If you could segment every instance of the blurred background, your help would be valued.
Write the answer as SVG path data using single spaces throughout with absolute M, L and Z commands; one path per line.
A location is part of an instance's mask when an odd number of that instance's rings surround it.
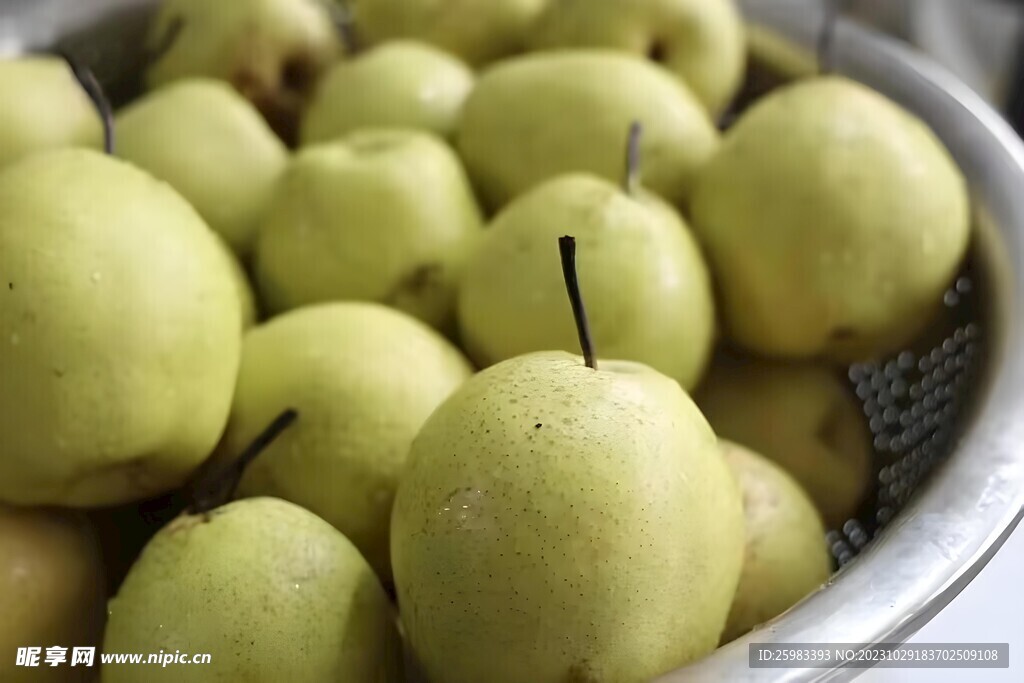
M 952 71 L 1002 111 L 1019 133 L 1024 135 L 1024 3 L 1020 0 L 849 0 L 847 12 L 913 44 Z M 1024 530 L 1019 528 L 992 561 L 958 597 L 910 641 L 921 643 L 961 642 L 1010 642 L 1010 670 L 874 669 L 858 680 L 867 683 L 957 683 L 967 680 L 983 683 L 1024 680 L 1024 594 L 1020 590 L 1020 567 L 1024 565 Z

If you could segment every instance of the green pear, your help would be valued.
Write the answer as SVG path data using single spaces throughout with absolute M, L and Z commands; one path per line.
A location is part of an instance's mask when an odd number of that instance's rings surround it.
M 147 95 L 120 113 L 116 122 L 118 155 L 168 183 L 190 202 L 212 229 L 223 237 L 237 253 L 245 255 L 251 246 L 259 220 L 274 186 L 287 164 L 287 150 L 252 106 L 225 83 L 210 79 L 183 79 Z
M 240 374 L 228 428 L 222 445 L 224 452 L 237 453 L 286 405 L 295 408 L 302 418 L 246 470 L 238 493 L 247 496 L 273 495 L 304 506 L 342 531 L 360 550 L 385 582 L 390 582 L 388 529 L 394 492 L 412 440 L 430 413 L 473 372 L 468 363 L 452 344 L 424 324 L 400 312 L 371 303 L 335 303 L 302 308 L 275 318 L 245 335 Z
M 709 111 L 717 114 L 726 108 L 741 86 L 746 63 L 746 46 L 744 25 L 733 0 L 553 0 L 529 34 L 533 49 L 569 47 L 599 47 L 619 49 L 650 58 L 666 67 L 686 82 Z
M 785 611 L 826 582 L 832 571 L 832 562 L 825 540 L 825 531 L 821 517 L 808 495 L 792 477 L 774 463 L 739 445 L 724 441 L 721 445 L 723 455 L 738 482 L 744 505 L 746 546 L 742 572 L 722 640 L 728 642 Z
M 259 320 L 259 313 L 254 290 L 244 267 L 238 258 L 223 239 L 219 240 L 229 270 L 235 285 L 241 312 L 242 329 L 247 330 L 254 326 Z
M 19 504 L 110 505 L 146 498 L 179 486 L 212 451 L 226 423 L 240 357 L 241 325 L 238 294 L 217 239 L 191 207 L 169 187 L 125 163 L 93 151 L 69 149 L 35 154 L 0 171 L 0 378 L 18 391 L 0 392 L 0 499 Z
M 460 57 L 475 67 L 520 51 L 525 45 L 527 32 L 548 0 L 348 0 L 354 15 L 356 31 L 362 40 L 372 44 L 397 38 L 412 38 L 433 44 Z
M 677 204 L 684 202 L 700 166 L 711 157 L 718 145 L 718 134 L 707 112 L 688 88 L 661 67 L 634 56 L 606 50 L 571 50 L 538 53 L 509 60 L 485 72 L 465 104 L 457 137 L 460 153 L 485 204 L 496 209 L 543 181 L 573 171 L 589 172 L 616 182 L 622 173 L 622 151 L 630 125 L 637 120 L 644 126 L 644 183 L 650 190 Z
M 914 339 L 941 305 L 943 293 L 961 268 L 970 238 L 970 211 L 965 180 L 945 148 L 922 122 L 873 90 L 838 76 L 807 79 L 783 88 L 760 100 L 728 131 L 720 152 L 703 170 L 692 203 L 693 225 L 704 243 L 719 286 L 726 328 L 736 343 L 761 354 L 793 358 L 826 357 L 844 362 L 881 356 Z
M 642 362 L 679 381 L 685 388 L 694 388 L 705 368 L 714 342 L 714 305 L 710 277 L 697 244 L 677 212 L 661 200 L 640 190 L 633 195 L 603 179 L 583 174 L 570 174 L 547 181 L 513 201 L 496 217 L 467 266 L 460 287 L 458 310 L 461 340 L 477 364 L 484 366 L 532 351 L 579 348 L 554 243 L 571 226 L 580 245 L 579 276 L 594 336 L 601 341 L 602 356 Z
M 432 683 L 563 683 L 567 681 L 642 682 L 711 652 L 718 643 L 737 584 L 743 552 L 743 513 L 738 491 L 707 422 L 677 382 L 645 366 L 627 361 L 601 361 L 595 371 L 580 358 L 561 352 L 540 352 L 501 362 L 470 379 L 431 415 L 412 445 L 407 469 L 399 485 L 392 521 L 392 563 L 408 640 Z
M 463 104 L 473 87 L 475 80 L 473 72 L 457 58 L 431 46 L 411 41 L 393 41 L 367 51 L 353 60 L 341 62 L 329 71 L 320 85 L 303 121 L 302 140 L 304 144 L 328 141 L 365 127 L 393 127 L 421 129 L 445 138 L 452 137 Z
M 103 133 L 101 121 L 91 100 L 75 78 L 69 65 L 62 59 L 50 57 L 17 57 L 0 59 L 0 98 L 3 102 L 0 112 L 0 168 L 36 151 L 62 147 L 85 147 L 98 149 L 102 147 Z
M 772 460 L 790 473 L 810 495 L 830 528 L 839 528 L 857 512 L 871 479 L 872 443 L 866 420 L 855 398 L 838 375 L 828 368 L 812 364 L 788 364 L 722 356 L 716 359 L 695 398 L 718 436 L 741 444 Z
M 345 536 L 308 511 L 287 502 L 270 498 L 255 498 L 231 503 L 200 515 L 183 515 L 161 530 L 146 547 L 108 608 L 108 622 L 103 647 L 107 653 L 200 653 L 212 655 L 210 664 L 151 666 L 105 664 L 101 670 L 103 683 L 245 681 L 249 683 L 277 682 L 285 680 L 390 683 L 400 681 L 399 664 L 400 649 L 392 606 L 371 568 Z
M 462 264 L 482 231 L 482 218 L 465 174 L 454 153 L 441 141 L 428 133 L 395 129 L 362 130 L 335 142 L 302 150 L 286 172 L 269 207 L 256 245 L 255 264 L 257 288 L 270 312 L 279 312 L 311 303 L 335 300 L 374 301 L 391 305 L 444 330 L 454 319 L 455 287 Z
M 163 0 L 148 35 L 148 48 L 154 56 L 145 76 L 152 89 L 181 78 L 203 76 L 226 80 L 259 108 L 274 127 L 287 140 L 293 142 L 299 116 L 317 80 L 332 63 L 342 56 L 343 46 L 327 3 L 320 0 L 233 0 L 229 2 L 202 0 Z
M 0 679 L 7 683 L 66 683 L 91 681 L 96 670 L 82 665 L 71 667 L 73 647 L 97 647 L 102 633 L 105 606 L 103 568 L 93 529 L 81 515 L 53 510 L 9 507 L 0 503 L 0 614 L 4 615 L 0 629 Z M 38 667 L 15 666 L 17 649 L 26 647 L 41 648 Z M 45 664 L 46 647 L 67 647 L 66 662 L 56 668 Z

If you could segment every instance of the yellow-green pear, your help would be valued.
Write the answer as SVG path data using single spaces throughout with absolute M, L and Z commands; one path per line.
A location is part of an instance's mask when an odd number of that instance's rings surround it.
M 342 42 L 327 3 L 320 0 L 163 0 L 147 37 L 147 47 L 155 58 L 145 74 L 151 89 L 181 78 L 203 76 L 226 80 L 256 105 L 278 132 L 288 141 L 294 141 L 299 116 L 316 82 L 325 70 L 343 54 Z
M 404 625 L 410 644 L 432 683 L 563 683 L 570 681 L 641 683 L 711 652 L 719 641 L 737 584 L 743 552 L 743 512 L 738 490 L 707 422 L 677 382 L 645 366 L 627 361 L 598 361 L 594 370 L 578 357 L 562 352 L 539 352 L 504 361 L 471 378 L 431 415 L 412 445 L 407 469 L 400 483 L 392 521 L 392 563 Z
M 433 44 L 477 66 L 520 51 L 525 46 L 527 34 L 537 16 L 549 0 L 347 0 L 354 14 L 355 29 L 360 39 L 371 44 L 398 38 L 412 38 Z
M 103 506 L 147 498 L 179 486 L 212 451 L 226 424 L 240 356 L 241 322 L 238 293 L 217 238 L 187 202 L 166 185 L 125 163 L 93 151 L 68 149 L 35 154 L 0 171 L 0 379 L 8 389 L 0 393 L 0 500 L 23 504 Z
M 259 320 L 259 312 L 253 287 L 245 270 L 240 260 L 231 250 L 225 241 L 219 240 L 233 280 L 235 284 L 241 312 L 242 330 L 247 330 L 255 325 Z
M 197 78 L 178 81 L 153 92 L 121 111 L 116 122 L 118 155 L 167 182 L 191 203 L 212 229 L 223 237 L 237 253 L 245 255 L 250 247 L 268 198 L 287 163 L 287 150 L 252 105 L 221 81 Z
M 231 503 L 203 514 L 181 516 L 158 532 L 131 570 L 116 597 L 110 601 L 103 651 L 117 653 L 203 653 L 211 656 L 208 664 L 170 664 L 164 667 L 109 663 L 102 667 L 102 683 L 245 681 L 249 683 L 278 683 L 284 680 L 330 682 L 400 683 L 400 650 L 393 609 L 373 570 L 344 536 L 313 514 L 291 503 L 271 498 L 255 498 Z
M 349 300 L 378 302 L 391 305 L 443 330 L 453 323 L 456 283 L 463 263 L 482 231 L 482 217 L 465 174 L 455 154 L 439 139 L 425 132 L 400 129 L 364 129 L 333 143 L 305 148 L 296 156 L 279 185 L 261 227 L 255 254 L 255 275 L 261 299 L 272 314 L 312 303 Z
M 96 669 L 79 664 L 71 667 L 73 648 L 96 647 L 101 639 L 105 609 L 104 572 L 94 530 L 83 517 L 77 514 L 49 509 L 11 507 L 0 503 L 0 615 L 4 616 L 0 630 L 0 679 L 6 683 L 83 683 L 94 680 Z M 18 648 L 39 648 L 37 667 L 16 666 Z M 53 668 L 45 663 L 46 649 L 57 646 L 66 648 L 66 662 Z
M 826 582 L 831 573 L 832 563 L 825 541 L 825 532 L 821 516 L 805 492 L 795 480 L 776 464 L 737 444 L 721 441 L 723 455 L 739 485 L 743 500 L 746 544 L 742 571 L 722 641 L 729 642 L 785 611 Z
M 0 110 L 0 168 L 36 151 L 62 147 L 102 148 L 103 139 L 102 123 L 94 105 L 74 76 L 71 69 L 65 60 L 53 57 L 14 57 L 0 60 L 0 101 L 4 102 Z
M 700 175 L 690 215 L 708 254 L 719 287 L 726 329 L 736 343 L 758 353 L 791 358 L 826 357 L 840 361 L 865 360 L 896 350 L 921 331 L 941 305 L 943 293 L 961 268 L 970 237 L 970 212 L 965 180 L 947 150 L 924 123 L 880 94 L 839 76 L 806 79 L 776 91 L 752 106 L 728 132 L 721 149 Z
M 510 203 L 494 220 L 468 264 L 460 286 L 458 309 L 461 341 L 478 365 L 484 366 L 531 351 L 578 349 L 577 336 L 556 250 L 551 247 L 570 227 L 579 243 L 579 277 L 594 336 L 600 340 L 600 356 L 642 362 L 679 381 L 685 389 L 695 387 L 705 368 L 714 344 L 714 304 L 710 276 L 698 246 L 679 214 L 659 198 L 639 189 L 631 192 L 600 178 L 583 174 L 570 174 L 547 181 Z
M 388 530 L 394 494 L 413 438 L 432 411 L 471 374 L 471 367 L 458 350 L 434 330 L 401 312 L 370 303 L 333 303 L 301 308 L 278 317 L 249 332 L 244 339 L 241 369 L 230 420 L 221 450 L 238 453 L 283 407 L 291 406 L 301 414 L 299 421 L 246 470 L 238 493 L 247 496 L 273 495 L 304 506 L 338 528 L 357 546 L 385 582 L 390 582 Z
M 302 143 L 307 144 L 328 141 L 365 127 L 396 127 L 421 129 L 445 138 L 452 137 L 464 102 L 475 84 L 473 71 L 456 57 L 431 46 L 413 41 L 399 40 L 382 44 L 350 60 L 340 62 L 326 74 L 304 118 L 302 130 Z
M 588 172 L 617 182 L 623 173 L 623 151 L 632 122 L 643 124 L 644 185 L 676 205 L 685 202 L 698 170 L 718 148 L 718 133 L 707 112 L 687 87 L 663 68 L 636 56 L 609 50 L 568 50 L 537 53 L 511 59 L 485 71 L 465 104 L 457 136 L 458 148 L 484 204 L 495 209 L 547 179 L 570 172 Z
M 529 34 L 531 46 L 535 49 L 598 47 L 613 48 L 648 57 L 669 69 L 687 83 L 709 111 L 717 113 L 725 109 L 742 84 L 746 60 L 746 41 L 743 21 L 733 0 L 552 0 Z
M 719 437 L 739 443 L 772 460 L 791 474 L 810 495 L 830 528 L 839 528 L 857 512 L 871 479 L 872 442 L 866 419 L 855 398 L 845 385 L 842 378 L 829 368 L 813 364 L 782 363 L 721 356 L 715 360 L 695 397 L 698 404 Z

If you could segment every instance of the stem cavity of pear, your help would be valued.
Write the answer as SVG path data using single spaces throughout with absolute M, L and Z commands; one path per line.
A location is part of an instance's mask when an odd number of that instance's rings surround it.
M 75 78 L 94 106 L 102 122 L 104 135 L 104 151 L 109 155 L 113 155 L 115 147 L 114 118 L 113 109 L 100 83 L 91 70 L 68 53 L 64 52 L 61 56 L 69 66 Z
M 822 75 L 831 73 L 834 67 L 833 58 L 833 49 L 836 27 L 839 17 L 843 0 L 825 0 L 823 21 L 819 33 L 817 45 L 817 58 L 819 71 Z
M 298 411 L 288 408 L 275 418 L 251 443 L 237 458 L 198 483 L 194 491 L 189 509 L 190 514 L 204 514 L 230 501 L 234 496 L 243 475 L 248 466 L 278 438 L 298 417 Z
M 639 121 L 635 121 L 630 124 L 626 149 L 625 174 L 623 180 L 623 189 L 628 195 L 633 196 L 637 193 L 640 183 L 641 152 L 640 148 L 643 132 L 643 126 Z
M 591 333 L 580 289 L 576 267 L 576 242 L 573 236 L 564 236 L 558 239 L 563 274 L 577 329 L 580 343 L 586 366 L 592 369 L 597 369 Z

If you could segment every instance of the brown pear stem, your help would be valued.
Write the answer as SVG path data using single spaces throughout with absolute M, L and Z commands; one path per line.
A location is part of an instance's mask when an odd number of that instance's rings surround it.
M 580 289 L 576 267 L 576 245 L 575 238 L 571 236 L 564 236 L 559 239 L 559 245 L 563 274 L 577 329 L 580 343 L 586 366 L 592 369 L 597 369 L 591 333 Z
M 69 66 L 74 76 L 93 104 L 102 122 L 104 134 L 104 150 L 109 155 L 114 154 L 115 142 L 113 109 L 100 83 L 91 70 L 67 52 L 61 52 L 61 56 Z
M 277 439 L 298 417 L 298 412 L 293 409 L 287 409 L 271 422 L 236 459 L 206 477 L 195 486 L 189 508 L 192 514 L 203 514 L 230 501 L 234 496 L 241 479 L 247 467 Z
M 842 9 L 843 0 L 824 0 L 824 15 L 822 24 L 820 28 L 817 45 L 817 57 L 819 73 L 824 75 L 832 72 L 834 66 L 833 61 L 833 47 L 837 23 Z
M 640 184 L 641 154 L 640 145 L 643 133 L 643 126 L 639 121 L 635 121 L 630 124 L 626 150 L 626 168 L 623 183 L 623 188 L 628 195 L 635 196 Z

